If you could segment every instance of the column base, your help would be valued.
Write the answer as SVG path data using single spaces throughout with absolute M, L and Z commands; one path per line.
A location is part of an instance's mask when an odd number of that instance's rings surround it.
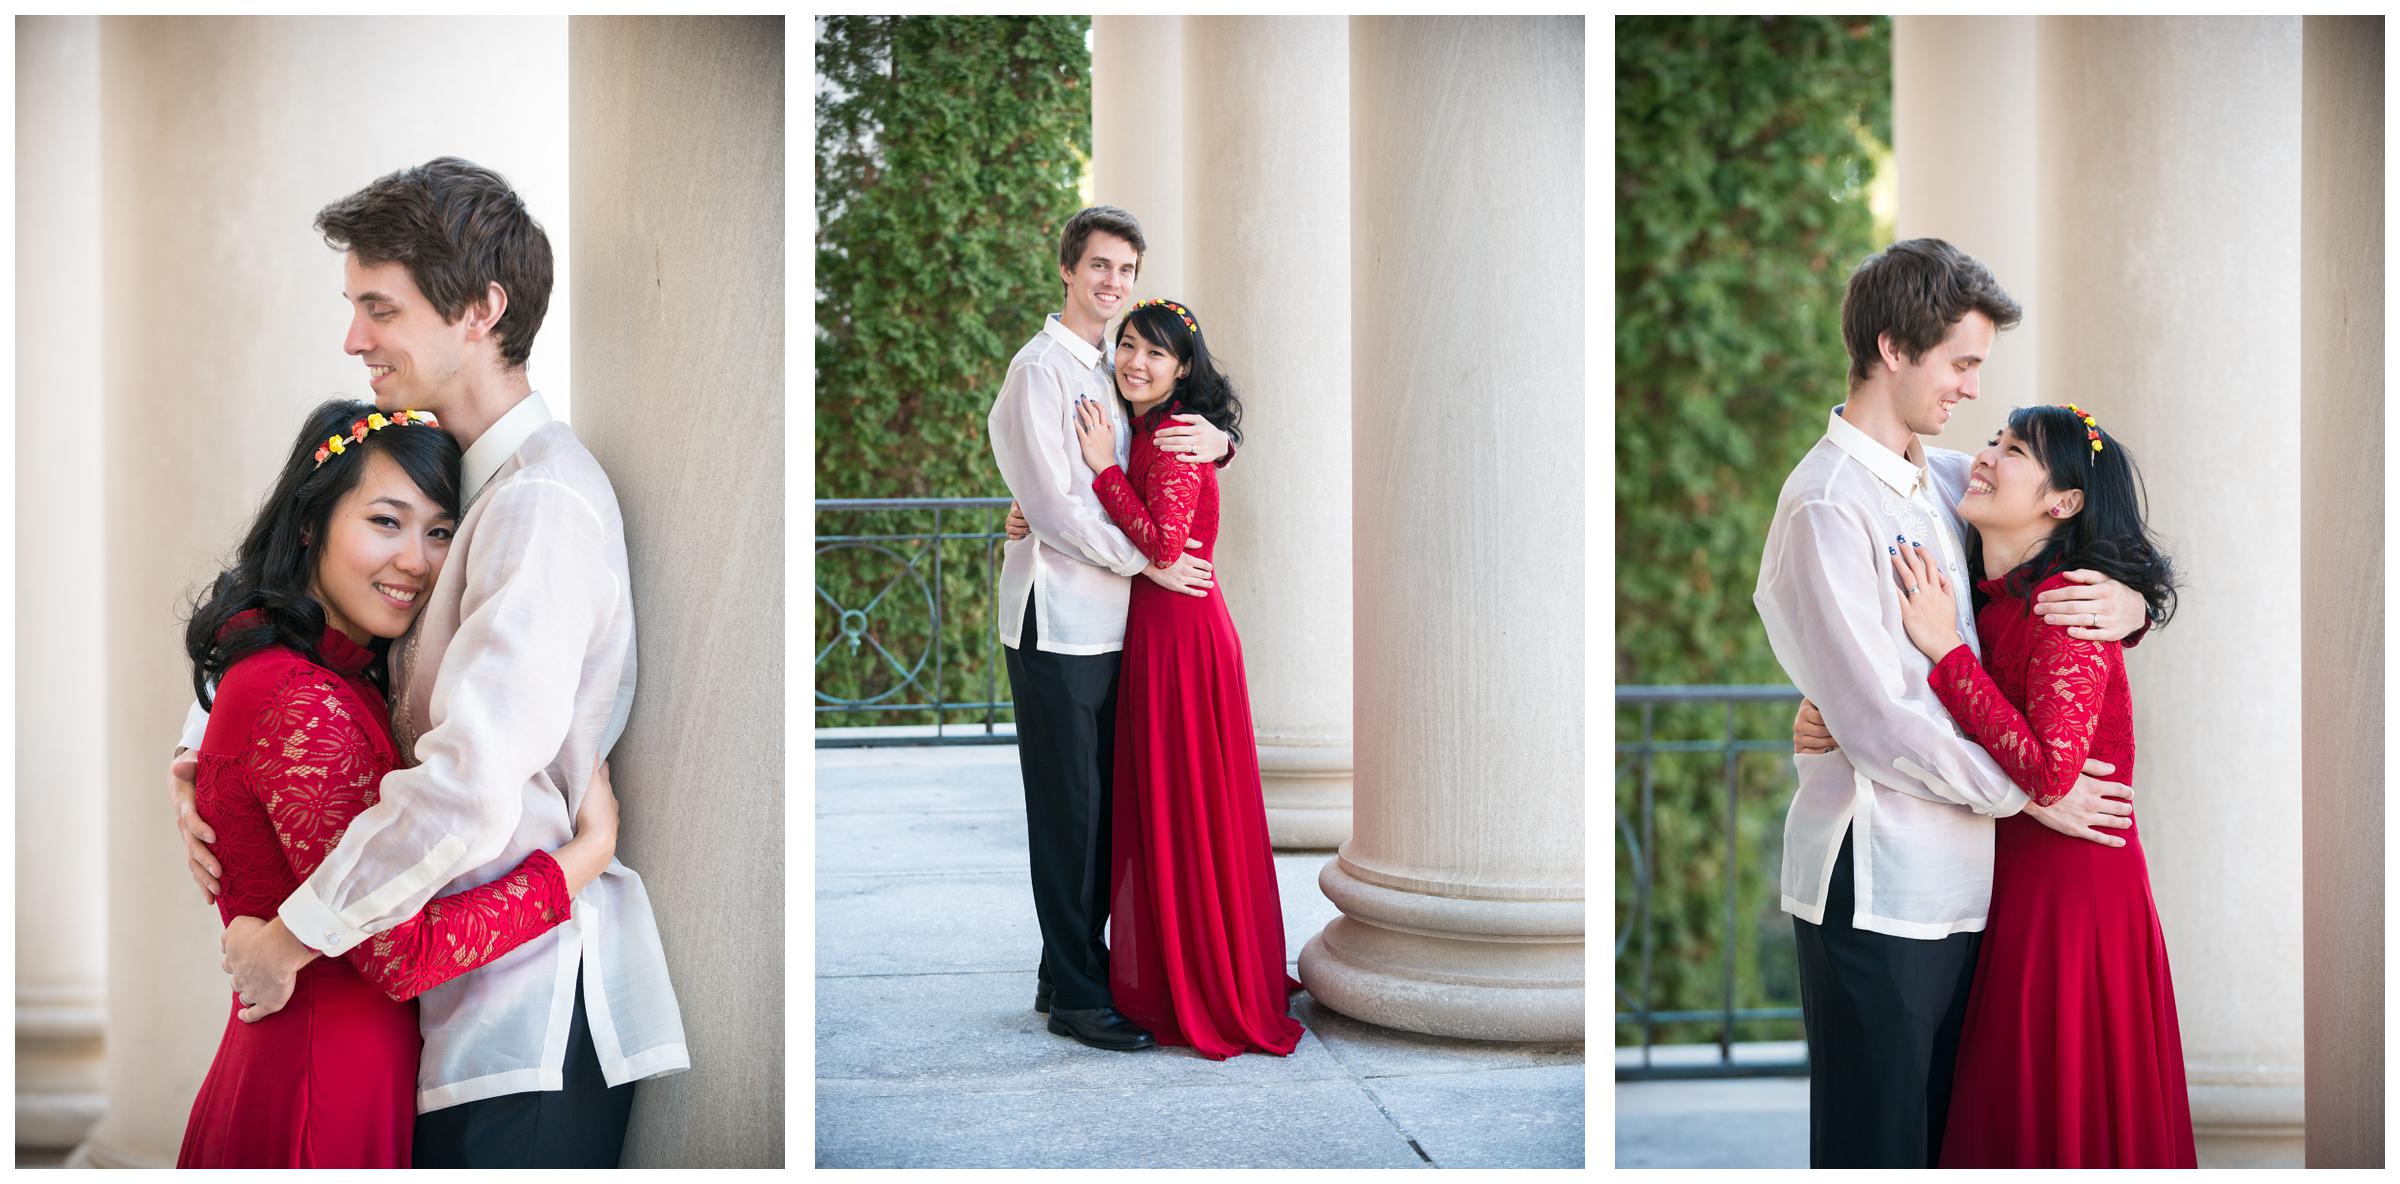
M 1344 913 L 1305 945 L 1299 957 L 1300 978 L 1315 1000 L 1342 1014 L 1385 1027 L 1447 1037 L 1520 1042 L 1576 1041 L 1585 1037 L 1583 904 L 1582 900 L 1501 900 L 1440 897 L 1386 887 L 1357 877 L 1337 857 L 1320 872 L 1320 886 Z
M 1261 744 L 1258 749 L 1266 820 L 1273 848 L 1282 851 L 1333 851 L 1349 838 L 1351 829 L 1352 749 L 1346 745 L 1332 748 Z
M 2187 1086 L 2200 1166 L 2206 1168 L 2304 1167 L 2305 1163 L 2305 1094 L 2296 1073 L 2260 1073 L 2255 1080 L 2244 1080 L 2242 1071 L 2187 1066 Z
M 20 985 L 16 1013 L 17 1055 L 16 1142 L 18 1148 L 65 1151 L 83 1142 L 103 1116 L 106 1103 L 104 1084 L 104 1016 L 95 984 L 75 984 L 66 988 Z

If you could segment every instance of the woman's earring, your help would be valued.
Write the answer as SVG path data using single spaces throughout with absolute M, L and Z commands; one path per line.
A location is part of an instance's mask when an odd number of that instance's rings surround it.
M 301 541 L 301 545 L 305 548 L 312 544 L 313 538 L 312 534 L 308 531 L 304 531 Z

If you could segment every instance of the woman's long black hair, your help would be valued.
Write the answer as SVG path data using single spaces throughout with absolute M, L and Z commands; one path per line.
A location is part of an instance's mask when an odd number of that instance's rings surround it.
M 2031 602 L 2037 584 L 2059 571 L 2089 568 L 2119 581 L 2144 596 L 2152 626 L 2163 626 L 2174 612 L 2178 579 L 2169 558 L 2153 539 L 2145 521 L 2143 488 L 2134 461 L 2115 436 L 2099 427 L 2102 450 L 2094 452 L 2085 422 L 2065 406 L 2024 406 L 2012 411 L 2006 426 L 2044 466 L 2051 490 L 2083 492 L 2081 512 L 2062 520 L 2026 564 L 2010 574 L 2003 590 Z M 1967 544 L 1970 569 L 1988 578 L 1997 573 L 1984 572 L 1980 535 L 1971 534 Z
M 460 447 L 443 429 L 411 423 L 372 430 L 359 443 L 346 440 L 355 422 L 377 411 L 371 403 L 335 398 L 310 411 L 278 477 L 243 537 L 234 561 L 197 600 L 184 634 L 196 695 L 204 708 L 214 706 L 211 685 L 243 657 L 272 646 L 288 647 L 322 665 L 317 645 L 327 625 L 323 608 L 309 592 L 317 551 L 302 541 L 324 539 L 334 505 L 357 484 L 372 453 L 388 455 L 425 495 L 455 519 L 459 513 Z M 385 687 L 385 639 L 377 638 L 367 675 L 379 689 Z M 345 452 L 316 465 L 314 452 L 333 436 L 345 437 Z M 233 625 L 235 617 L 254 608 L 263 614 L 259 620 Z
M 1179 366 L 1188 365 L 1189 373 L 1178 381 L 1171 399 L 1182 404 L 1184 410 L 1202 416 L 1226 434 L 1237 448 L 1243 438 L 1240 429 L 1241 403 L 1229 378 L 1216 366 L 1203 334 L 1195 327 L 1187 326 L 1183 316 L 1166 304 L 1145 303 L 1131 311 L 1119 324 L 1115 341 L 1120 344 L 1128 327 L 1135 330 L 1140 338 L 1162 346 L 1178 359 Z

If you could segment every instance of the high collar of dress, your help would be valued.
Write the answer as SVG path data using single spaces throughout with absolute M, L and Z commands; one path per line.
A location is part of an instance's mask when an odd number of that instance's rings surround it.
M 337 629 L 328 626 L 318 641 L 318 655 L 324 665 L 342 674 L 354 677 L 360 674 L 375 656 L 371 649 L 355 643 Z M 235 614 L 220 628 L 219 637 L 231 632 L 263 624 L 267 620 L 264 610 L 253 608 Z
M 319 642 L 318 651 L 325 665 L 346 676 L 357 677 L 375 657 L 373 651 L 352 641 L 338 629 L 328 627 Z
M 1911 496 L 1929 480 L 1923 441 L 1912 433 L 1906 454 L 1897 454 L 1842 417 L 1843 404 L 1832 409 L 1825 437 L 1858 462 L 1901 497 Z
M 1184 412 L 1179 397 L 1170 396 L 1165 401 L 1145 412 L 1134 420 L 1134 427 L 1138 430 L 1153 430 L 1164 423 L 1168 417 Z

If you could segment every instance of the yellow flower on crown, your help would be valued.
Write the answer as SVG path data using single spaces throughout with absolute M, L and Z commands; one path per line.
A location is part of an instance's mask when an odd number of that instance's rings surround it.
M 370 430 L 378 430 L 387 426 L 392 421 L 388 421 L 379 413 L 369 415 L 367 422 Z
M 330 436 L 326 448 L 335 455 L 341 455 L 345 449 L 344 437 L 339 436 Z

